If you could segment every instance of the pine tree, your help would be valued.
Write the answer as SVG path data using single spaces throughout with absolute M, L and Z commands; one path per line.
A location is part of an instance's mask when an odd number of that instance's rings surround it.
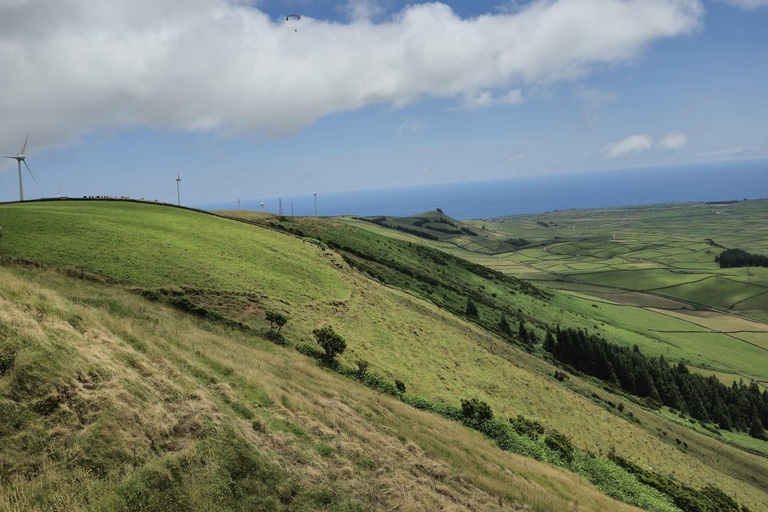
M 754 438 L 763 440 L 768 442 L 768 436 L 767 436 L 759 416 L 756 409 L 754 410 L 751 426 L 749 431 L 749 435 Z
M 467 302 L 466 309 L 466 315 L 471 317 L 478 318 L 479 314 L 476 306 L 469 297 Z
M 508 321 L 505 316 L 506 315 L 502 314 L 499 324 L 499 327 L 503 334 L 508 337 L 512 337 L 512 331 Z
M 555 341 L 555 339 L 551 331 L 548 331 L 545 338 L 543 346 L 544 350 L 550 353 L 554 351 Z

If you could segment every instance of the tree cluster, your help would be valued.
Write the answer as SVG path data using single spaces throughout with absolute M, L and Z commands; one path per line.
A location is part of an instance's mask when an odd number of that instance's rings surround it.
M 662 356 L 657 359 L 643 355 L 637 347 L 630 348 L 609 343 L 602 338 L 584 330 L 567 328 L 562 330 L 558 327 L 553 344 L 545 342 L 544 346 L 557 360 L 578 370 L 613 384 L 631 394 L 648 399 L 649 403 L 659 405 L 663 404 L 686 413 L 697 420 L 717 423 L 722 429 L 749 432 L 753 437 L 767 439 L 763 427 L 768 421 L 768 391 L 761 392 L 754 382 L 749 385 L 739 382 L 727 387 L 714 376 L 707 377 L 689 371 L 685 364 L 670 365 Z
M 715 262 L 719 264 L 720 268 L 727 268 L 751 266 L 758 267 L 768 267 L 768 256 L 752 254 L 740 249 L 727 249 L 719 255 L 715 257 Z

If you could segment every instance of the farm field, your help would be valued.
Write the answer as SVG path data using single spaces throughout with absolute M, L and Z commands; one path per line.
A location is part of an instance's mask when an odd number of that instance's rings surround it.
M 680 348 L 637 327 L 659 313 L 638 309 L 639 319 L 625 313 L 633 308 L 578 294 L 549 293 L 466 261 L 449 258 L 409 241 L 386 238 L 353 225 L 321 219 L 284 219 L 254 215 L 260 226 L 167 206 L 112 202 L 58 201 L 0 207 L 6 235 L 0 244 L 0 256 L 22 260 L 4 270 L 3 296 L 33 333 L 69 325 L 77 342 L 77 356 L 92 362 L 107 358 L 121 368 L 127 363 L 133 374 L 159 374 L 169 363 L 181 383 L 193 377 L 211 388 L 202 394 L 226 411 L 224 421 L 251 442 L 266 443 L 250 423 L 262 416 L 269 432 L 282 439 L 304 439 L 304 447 L 287 460 L 323 461 L 301 450 L 341 454 L 337 464 L 368 468 L 365 479 L 391 460 L 374 451 L 379 464 L 355 463 L 358 451 L 346 443 L 366 446 L 373 438 L 344 437 L 337 443 L 324 440 L 324 428 L 346 429 L 340 416 L 319 426 L 312 421 L 321 406 L 305 404 L 304 396 L 349 396 L 341 400 L 354 425 L 376 411 L 373 402 L 399 412 L 401 406 L 366 390 L 347 393 L 350 383 L 317 368 L 305 371 L 311 360 L 263 340 L 266 310 L 279 310 L 291 317 L 284 333 L 291 344 L 312 343 L 312 330 L 330 324 L 347 339 L 348 348 L 338 361 L 351 369 L 362 359 L 383 379 L 404 381 L 409 393 L 440 404 L 455 405 L 472 396 L 487 402 L 500 419 L 522 415 L 570 436 L 577 447 L 599 455 L 613 447 L 623 455 L 698 487 L 712 482 L 758 511 L 768 500 L 768 481 L 753 475 L 768 474 L 768 459 L 693 431 L 576 374 L 563 383 L 553 379 L 554 365 L 499 336 L 493 329 L 502 313 L 524 320 L 536 333 L 559 323 L 601 332 L 619 344 Z M 474 464 L 453 453 L 453 446 L 444 435 L 430 442 L 430 431 L 457 432 L 437 424 L 418 427 L 418 436 L 396 427 L 389 435 L 404 437 L 449 469 L 444 470 L 473 485 L 467 493 L 497 493 L 500 488 L 512 487 L 505 497 L 543 511 L 569 508 L 573 474 L 548 466 L 506 462 L 497 464 L 538 487 L 535 493 L 502 480 L 475 477 Z M 181 297 L 253 328 L 257 341 L 236 330 L 187 319 L 184 328 L 168 325 L 159 337 L 147 334 L 157 328 L 152 312 L 158 305 L 138 295 Z M 578 502 L 583 510 L 623 510 L 581 479 Z M 364 495 L 354 480 L 339 499 L 369 504 L 377 498 Z M 112 339 L 121 350 L 89 353 L 87 339 Z M 701 365 L 728 374 L 728 361 L 711 361 L 709 351 L 699 350 Z M 477 301 L 480 318 L 469 322 L 462 313 L 469 295 Z M 279 462 L 287 459 L 279 439 L 266 453 Z M 306 475 L 291 465 L 282 472 L 306 484 Z M 663 326 L 682 330 L 683 320 L 664 315 Z M 163 322 L 185 316 L 176 310 L 159 309 Z M 475 432 L 457 426 L 469 438 L 494 446 Z M 61 225 L 73 226 L 80 236 L 70 237 L 61 234 Z M 268 384 L 258 384 L 263 372 L 282 378 Z M 357 262 L 368 261 L 367 275 L 350 263 L 357 253 Z M 321 470 L 323 482 L 331 483 L 335 469 Z M 142 242 L 162 232 L 164 244 Z M 162 363 L 166 342 L 175 359 Z M 155 391 L 137 388 L 137 398 L 151 396 Z M 30 349 L 19 358 L 45 357 Z M 28 262 L 41 263 L 56 272 L 38 269 Z M 314 380 L 323 384 L 313 392 L 306 391 Z M 89 482 L 91 492 L 110 492 Z M 60 313 L 49 302 L 65 302 Z M 739 369 L 741 373 L 757 372 L 750 365 Z M 209 262 L 219 259 L 225 263 L 210 269 Z M 64 354 L 67 349 L 56 345 L 53 354 Z M 675 443 L 674 438 L 685 439 L 687 449 Z M 22 485 L 27 496 L 37 491 Z M 396 502 L 381 497 L 390 509 Z M 137 409 L 145 402 L 131 398 Z M 313 495 L 299 494 L 309 504 Z M 314 449 L 321 441 L 331 446 Z M 54 469 L 45 477 L 55 479 Z
M 463 222 L 479 231 L 525 239 L 530 245 L 506 253 L 488 254 L 464 250 L 445 240 L 426 242 L 447 252 L 544 287 L 570 292 L 584 299 L 585 295 L 629 306 L 608 314 L 610 307 L 597 304 L 602 309 L 582 314 L 624 327 L 624 331 L 612 333 L 598 325 L 614 341 L 630 345 L 636 344 L 651 354 L 689 361 L 698 367 L 712 370 L 729 382 L 735 376 L 765 382 L 768 363 L 763 352 L 750 344 L 762 347 L 765 342 L 762 334 L 749 334 L 746 338 L 733 330 L 764 331 L 768 321 L 768 268 L 744 268 L 720 269 L 713 260 L 723 247 L 734 247 L 757 253 L 768 251 L 768 199 L 727 204 L 688 203 L 588 210 L 573 210 Z M 668 330 L 664 328 L 673 316 L 686 322 Z M 377 226 L 379 233 L 392 235 L 395 231 Z M 696 315 L 704 315 L 705 321 L 699 323 Z M 404 239 L 420 240 L 407 233 Z

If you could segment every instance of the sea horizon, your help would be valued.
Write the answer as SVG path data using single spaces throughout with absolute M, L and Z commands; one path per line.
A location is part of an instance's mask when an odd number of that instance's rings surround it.
M 662 203 L 716 201 L 755 199 L 768 196 L 768 159 L 759 159 L 630 169 L 577 172 L 552 175 L 535 175 L 483 180 L 321 193 L 317 197 L 318 216 L 360 215 L 408 216 L 439 208 L 452 217 L 464 220 L 541 213 L 558 210 L 634 206 Z M 283 215 L 314 216 L 314 194 L 295 194 L 286 196 L 241 200 L 240 209 L 258 211 L 263 200 L 265 212 L 279 213 L 281 201 Z M 238 208 L 237 200 L 193 205 L 207 210 L 233 210 Z

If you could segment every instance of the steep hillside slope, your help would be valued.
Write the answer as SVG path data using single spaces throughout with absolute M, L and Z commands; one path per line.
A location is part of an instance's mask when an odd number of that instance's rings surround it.
M 336 252 L 297 238 L 199 213 L 158 206 L 115 203 L 57 202 L 0 207 L 0 215 L 8 237 L 0 242 L 0 255 L 71 268 L 82 267 L 80 260 L 89 260 L 85 271 L 120 284 L 175 296 L 182 296 L 258 329 L 265 330 L 264 309 L 280 309 L 291 317 L 285 335 L 292 344 L 312 342 L 311 329 L 330 324 L 348 340 L 349 348 L 341 363 L 350 367 L 358 358 L 370 361 L 372 370 L 391 380 L 403 380 L 411 394 L 456 407 L 461 399 L 476 397 L 488 402 L 500 418 L 524 415 L 570 435 L 578 447 L 600 454 L 611 450 L 698 487 L 713 483 L 755 510 L 765 508 L 768 470 L 767 459 L 741 451 L 687 429 L 628 402 L 623 414 L 607 404 L 625 400 L 576 377 L 562 384 L 551 377 L 556 368 L 480 328 L 412 295 L 382 286 L 350 269 Z M 204 383 L 211 372 L 238 378 L 247 371 L 249 358 L 257 357 L 220 340 L 204 350 L 194 345 L 211 363 L 181 364 L 184 373 L 208 367 L 202 377 Z M 313 366 L 294 352 L 250 339 L 247 331 L 232 330 L 224 338 L 248 340 L 239 342 L 255 350 L 301 358 L 305 365 Z M 547 478 L 531 477 L 550 494 L 567 498 L 586 491 L 549 482 Z M 138 322 L 117 303 L 90 298 L 100 314 L 125 314 L 125 322 Z M 157 341 L 159 358 L 166 344 L 188 342 L 171 327 Z M 557 506 L 536 503 L 525 492 L 514 496 L 540 510 L 563 510 Z M 450 461 L 456 456 L 448 439 L 433 452 Z M 521 305 L 545 304 L 544 300 L 522 292 L 508 300 L 522 300 Z M 610 506 L 585 499 L 577 500 L 588 509 L 619 510 Z M 256 395 L 243 395 L 234 403 L 259 401 Z M 451 423 L 472 438 L 491 446 L 489 442 Z M 144 243 L 158 232 L 163 243 Z M 222 358 L 232 361 L 227 368 L 216 370 Z M 154 303 L 143 302 L 137 307 L 152 310 Z M 25 272 L 26 279 L 34 279 L 34 272 Z M 70 229 L 79 236 L 66 235 Z M 335 382 L 340 377 L 326 376 Z
M 95 284 L 48 272 L 0 268 L 0 350 L 2 365 L 0 375 L 0 511 L 142 510 L 147 511 L 227 510 L 502 510 L 565 510 L 577 502 L 586 510 L 635 510 L 607 498 L 575 475 L 495 449 L 486 440 L 456 423 L 417 410 L 329 372 L 290 349 L 278 347 L 255 336 L 209 324 L 114 287 Z

